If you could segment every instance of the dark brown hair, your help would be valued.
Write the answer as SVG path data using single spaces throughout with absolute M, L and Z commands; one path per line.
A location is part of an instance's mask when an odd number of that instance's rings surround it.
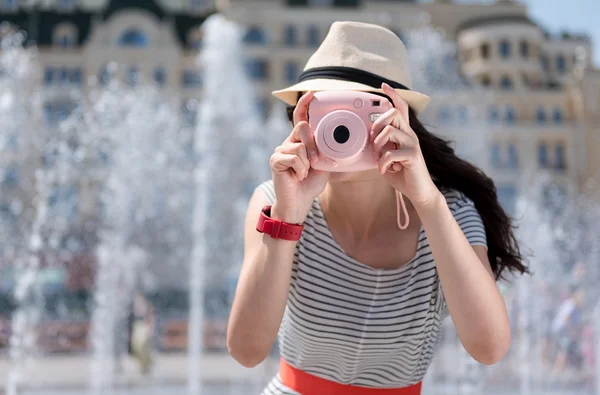
M 488 248 L 488 257 L 496 280 L 504 278 L 506 269 L 512 273 L 530 273 L 524 262 L 514 231 L 516 227 L 499 202 L 496 187 L 492 179 L 481 170 L 472 164 L 458 157 L 449 142 L 429 132 L 417 117 L 411 108 L 409 114 L 410 125 L 418 137 L 421 150 L 430 174 L 434 182 L 439 189 L 450 189 L 459 191 L 473 201 L 483 221 L 486 233 Z M 288 107 L 288 115 L 292 121 L 293 107 Z

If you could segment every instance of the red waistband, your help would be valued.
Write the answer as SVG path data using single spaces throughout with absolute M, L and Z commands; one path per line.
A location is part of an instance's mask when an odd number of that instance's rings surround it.
M 420 395 L 422 383 L 420 382 L 409 387 L 399 388 L 374 388 L 362 387 L 338 383 L 309 374 L 290 365 L 285 360 L 281 359 L 279 372 L 283 384 L 289 388 L 303 395 L 386 395 Z

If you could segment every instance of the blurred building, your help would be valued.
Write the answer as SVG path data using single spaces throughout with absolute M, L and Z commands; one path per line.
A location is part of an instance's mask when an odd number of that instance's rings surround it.
M 439 33 L 442 42 L 437 42 L 433 35 L 416 43 L 425 46 L 421 51 L 442 52 L 433 58 L 438 75 L 430 78 L 434 83 L 424 86 L 416 80 L 416 87 L 424 90 L 433 97 L 432 104 L 423 116 L 430 129 L 455 141 L 458 152 L 474 160 L 488 171 L 497 182 L 499 194 L 505 205 L 513 211 L 517 194 L 530 184 L 539 171 L 545 173 L 553 185 L 545 193 L 551 195 L 575 194 L 582 191 L 587 179 L 599 177 L 600 161 L 595 153 L 600 149 L 599 94 L 600 72 L 592 66 L 592 46 L 589 37 L 564 33 L 553 35 L 530 19 L 526 6 L 516 1 L 503 1 L 457 4 L 449 0 L 426 2 L 403 0 L 291 0 L 272 1 L 230 0 L 229 15 L 249 28 L 246 35 L 249 75 L 255 80 L 259 96 L 259 105 L 265 112 L 273 102 L 271 91 L 294 83 L 309 57 L 319 45 L 332 23 L 337 20 L 353 20 L 380 24 L 389 28 L 410 44 L 411 31 L 422 30 L 424 34 Z M 452 62 L 458 65 L 459 76 L 467 85 L 460 90 L 447 89 L 449 85 L 435 79 L 453 78 Z M 430 67 L 416 47 L 416 55 L 411 60 L 421 72 Z M 443 53 L 452 47 L 450 59 Z M 442 68 L 448 62 L 447 76 Z

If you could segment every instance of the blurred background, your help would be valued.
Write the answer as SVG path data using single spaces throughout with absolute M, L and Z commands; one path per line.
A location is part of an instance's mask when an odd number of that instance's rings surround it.
M 477 364 L 463 350 L 448 318 L 440 349 L 426 380 L 424 394 L 600 394 L 600 302 L 600 219 L 598 181 L 600 165 L 600 29 L 596 19 L 600 11 L 598 0 L 463 1 L 363 0 L 0 0 L 0 392 L 10 394 L 140 393 L 149 394 L 258 394 L 278 369 L 277 344 L 268 360 L 254 369 L 244 369 L 228 356 L 225 344 L 227 319 L 242 259 L 242 223 L 247 201 L 255 186 L 270 177 L 268 156 L 290 131 L 283 106 L 275 101 L 270 92 L 293 83 L 336 19 L 377 23 L 393 30 L 408 47 L 415 88 L 434 98 L 422 117 L 428 129 L 451 140 L 458 154 L 476 163 L 495 179 L 502 204 L 514 218 L 534 275 L 501 282 L 513 326 L 513 346 L 504 360 L 491 368 Z

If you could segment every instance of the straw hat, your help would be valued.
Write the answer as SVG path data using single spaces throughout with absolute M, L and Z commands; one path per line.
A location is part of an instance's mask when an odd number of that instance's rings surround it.
M 290 105 L 295 105 L 298 99 L 298 92 L 337 90 L 348 90 L 378 92 L 383 93 L 380 83 L 385 82 L 394 88 L 416 113 L 422 112 L 431 99 L 427 96 L 412 90 L 412 79 L 409 71 L 407 51 L 403 43 L 395 33 L 381 26 L 358 22 L 334 22 L 322 44 L 310 58 L 296 84 L 283 90 L 274 91 L 273 95 Z

